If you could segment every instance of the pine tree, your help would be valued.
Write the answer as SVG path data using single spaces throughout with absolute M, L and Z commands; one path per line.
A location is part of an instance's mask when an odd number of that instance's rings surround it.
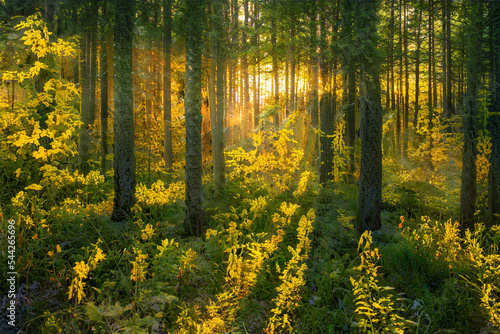
M 224 21 L 222 9 L 223 5 L 222 0 L 212 0 L 212 23 L 211 46 L 211 69 L 209 86 L 209 90 L 212 138 L 212 145 L 214 165 L 214 192 L 216 197 L 219 197 L 223 191 L 225 183 L 224 138 L 223 126 L 224 114 L 224 83 L 225 61 L 223 53 L 223 27 Z
M 470 24 L 469 34 L 468 38 L 469 42 L 469 56 L 467 66 L 467 91 L 464 120 L 464 144 L 462 158 L 463 167 L 462 170 L 462 178 L 460 202 L 460 213 L 462 224 L 461 226 L 463 231 L 467 229 L 474 229 L 475 221 L 474 217 L 477 192 L 476 185 L 476 159 L 477 151 L 476 144 L 477 132 L 476 117 L 478 110 L 478 98 L 481 80 L 482 66 L 482 45 L 481 41 L 482 29 L 482 1 L 471 1 Z
M 492 20 L 491 29 L 492 38 L 493 56 L 493 72 L 490 89 L 492 92 L 492 103 L 491 108 L 492 112 L 490 129 L 491 128 L 492 151 L 490 160 L 491 164 L 489 175 L 489 205 L 491 216 L 491 220 L 493 224 L 500 224 L 500 2 L 494 1 L 491 6 L 490 19 Z
M 171 44 L 171 27 L 172 23 L 171 12 L 172 0 L 163 0 L 163 54 L 164 58 L 163 69 L 163 97 L 164 119 L 164 150 L 165 168 L 167 173 L 171 173 L 173 162 L 172 135 L 171 120 Z
M 201 109 L 202 104 L 201 79 L 201 61 L 203 46 L 203 20 L 205 4 L 205 0 L 186 0 L 186 5 L 189 10 L 186 11 L 186 63 L 185 108 L 186 130 L 186 177 L 185 175 L 186 191 L 187 222 L 189 232 L 193 235 L 198 236 L 202 234 L 203 226 L 202 193 L 202 162 L 201 129 L 202 118 Z
M 132 50 L 134 2 L 129 0 L 115 0 L 115 37 L 114 82 L 114 106 L 115 110 L 114 119 L 114 186 L 115 190 L 113 211 L 111 218 L 115 221 L 122 221 L 130 217 L 131 209 L 135 201 L 135 165 L 134 142 L 133 99 L 132 68 Z

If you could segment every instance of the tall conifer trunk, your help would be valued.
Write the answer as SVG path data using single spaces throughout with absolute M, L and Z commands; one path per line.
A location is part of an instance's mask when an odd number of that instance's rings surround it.
M 380 216 L 382 200 L 382 150 L 381 146 L 382 134 L 382 111 L 379 75 L 379 57 L 377 47 L 377 0 L 363 0 L 356 3 L 356 36 L 358 50 L 360 55 L 358 61 L 360 69 L 361 119 L 360 129 L 361 141 L 361 166 L 358 192 L 357 227 L 358 232 L 380 229 L 381 225 L 381 220 Z
M 223 75 L 225 71 L 224 65 L 223 46 L 223 29 L 222 0 L 214 0 L 212 7 L 213 13 L 211 43 L 211 69 L 209 85 L 211 122 L 213 158 L 214 164 L 214 192 L 216 197 L 219 197 L 223 192 L 225 181 L 224 142 L 223 122 L 224 114 L 224 80 Z
M 280 92 L 279 75 L 277 40 L 276 23 L 276 19 L 273 17 L 271 20 L 271 27 L 272 31 L 271 34 L 272 56 L 272 65 L 274 89 L 274 103 L 278 106 L 278 110 L 274 116 L 274 124 L 277 128 L 280 124 L 279 103 L 279 90 Z M 275 2 L 275 0 L 272 1 Z
M 114 90 L 114 106 L 115 110 L 114 125 L 114 187 L 115 191 L 113 212 L 111 218 L 115 221 L 122 221 L 130 218 L 131 209 L 135 201 L 135 165 L 134 142 L 133 99 L 132 66 L 133 8 L 133 2 L 128 0 L 115 0 L 115 29 Z
M 249 128 L 252 128 L 249 125 L 250 117 L 249 119 L 250 111 L 250 98 L 249 81 L 248 62 L 248 58 L 246 54 L 242 57 L 243 95 L 242 126 L 243 137 L 248 137 Z M 247 38 L 247 34 L 249 14 L 248 5 L 248 0 L 244 0 L 244 26 L 242 32 L 242 48 L 245 49 L 248 47 Z
M 407 13 L 407 0 L 404 0 L 403 5 L 404 32 L 404 52 L 405 74 L 405 93 L 404 106 L 403 129 L 403 143 L 402 154 L 403 158 L 407 158 L 408 144 L 408 134 L 409 112 L 409 71 L 408 48 L 408 33 L 407 20 L 408 22 Z
M 500 225 L 500 115 L 496 114 L 496 115 L 491 116 L 491 135 L 492 143 L 491 164 L 489 176 L 489 204 L 491 216 L 491 223 Z M 492 2 L 491 13 L 493 39 L 492 44 L 494 48 L 493 64 L 494 66 L 494 74 L 491 87 L 492 95 L 492 103 L 491 108 L 493 112 L 500 112 L 500 2 Z
M 327 46 L 326 36 L 327 32 L 326 21 L 323 13 L 321 14 L 320 35 L 321 59 L 321 70 L 322 92 L 320 102 L 320 127 L 321 131 L 320 144 L 320 164 L 319 169 L 320 175 L 319 179 L 320 183 L 324 185 L 328 182 L 333 179 L 333 151 L 332 144 L 335 125 L 335 104 L 333 100 L 332 88 L 330 84 L 331 65 L 327 59 L 327 55 L 329 50 Z M 325 5 L 324 0 L 321 4 Z
M 203 45 L 203 30 L 202 26 L 205 4 L 205 0 L 186 0 L 186 4 L 189 9 L 186 13 L 186 64 L 185 107 L 186 129 L 186 174 L 185 178 L 186 188 L 187 225 L 188 229 L 192 235 L 200 236 L 203 231 L 202 188 L 202 158 L 201 135 L 202 114 L 201 113 L 202 99 L 201 84 L 201 61 Z
M 106 157 L 108 152 L 107 148 L 108 144 L 107 140 L 108 126 L 108 73 L 107 50 L 108 35 L 106 26 L 103 21 L 101 24 L 101 31 L 100 36 L 101 40 L 100 51 L 100 99 L 101 97 L 100 105 L 101 127 L 101 174 L 104 175 L 106 171 Z M 102 21 L 106 20 L 107 7 L 107 2 L 102 2 Z
M 345 143 L 349 151 L 349 155 L 347 163 L 347 167 L 349 174 L 349 182 L 354 182 L 354 174 L 355 170 L 354 153 L 356 125 L 355 114 L 356 92 L 356 63 L 353 52 L 354 47 L 353 32 L 353 0 L 346 0 L 344 3 L 343 13 L 344 19 L 342 20 L 343 24 L 342 29 L 342 35 L 346 40 L 346 46 L 343 51 L 344 55 L 344 84 L 343 101 L 346 125 Z
M 464 144 L 462 153 L 462 161 L 463 165 L 460 204 L 460 213 L 462 225 L 462 231 L 469 229 L 474 229 L 475 223 L 474 217 L 477 192 L 476 185 L 476 159 L 477 151 L 476 144 L 477 132 L 476 117 L 478 110 L 478 98 L 480 86 L 482 69 L 481 49 L 482 27 L 482 1 L 471 1 L 469 40 L 469 54 L 467 66 L 467 91 L 464 122 Z
M 171 13 L 172 0 L 163 0 L 163 52 L 164 56 L 163 69 L 163 98 L 164 120 L 164 148 L 165 170 L 167 173 L 171 173 L 173 162 L 172 137 L 171 120 L 171 44 L 171 26 L 172 22 Z
M 419 102 L 420 88 L 420 56 L 421 42 L 420 38 L 421 34 L 422 8 L 419 8 L 419 15 L 417 32 L 416 41 L 416 49 L 415 72 L 415 95 L 414 116 L 413 123 L 414 131 L 418 130 L 417 129 L 418 123 L 418 118 L 420 106 Z
M 81 62 L 81 76 L 82 82 L 81 105 L 81 117 L 82 125 L 80 126 L 79 137 L 79 169 L 81 173 L 86 175 L 90 169 L 88 159 L 89 161 L 91 141 L 90 129 L 90 77 L 89 73 L 90 61 L 90 34 L 88 29 L 85 29 L 81 43 L 81 53 L 82 57 Z

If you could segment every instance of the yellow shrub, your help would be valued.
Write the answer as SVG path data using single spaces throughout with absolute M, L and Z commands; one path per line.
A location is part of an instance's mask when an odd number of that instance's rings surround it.
M 277 132 L 260 132 L 253 135 L 253 144 L 256 148 L 247 152 L 240 148 L 230 151 L 226 153 L 227 157 L 226 163 L 229 172 L 227 175 L 230 180 L 238 179 L 247 180 L 252 178 L 256 179 L 262 183 L 269 184 L 272 190 L 279 193 L 289 189 L 295 177 L 298 170 L 299 164 L 303 156 L 303 151 L 291 147 L 297 143 L 293 138 L 293 131 L 285 128 Z
M 185 196 L 185 183 L 183 182 L 171 183 L 166 189 L 163 180 L 158 180 L 150 186 L 152 187 L 148 189 L 146 185 L 142 183 L 139 184 L 136 189 L 136 194 L 137 204 L 144 206 L 144 205 L 153 206 L 159 206 L 174 203 L 177 199 L 184 200 Z
M 482 183 L 487 182 L 489 172 L 490 164 L 489 159 L 490 161 L 491 149 L 492 145 L 491 141 L 491 137 L 484 132 L 482 130 L 478 140 L 477 147 L 477 157 L 476 161 L 477 177 L 477 182 Z
M 363 332 L 392 333 L 398 333 L 403 334 L 406 327 L 403 318 L 397 314 L 394 306 L 395 298 L 389 291 L 394 288 L 388 287 L 382 287 L 378 285 L 378 267 L 376 264 L 380 257 L 378 249 L 371 249 L 372 240 L 371 231 L 365 231 L 361 237 L 358 246 L 358 250 L 360 253 L 361 264 L 355 268 L 360 274 L 357 278 L 351 277 L 350 279 L 353 286 L 353 291 L 356 307 L 355 311 L 357 320 L 357 325 Z
M 298 242 L 296 248 L 289 247 L 288 249 L 293 256 L 287 263 L 283 270 L 277 265 L 277 270 L 280 275 L 281 285 L 277 287 L 278 296 L 273 301 L 276 307 L 271 310 L 273 314 L 269 321 L 267 328 L 265 330 L 266 333 L 277 333 L 292 332 L 293 330 L 289 316 L 297 309 L 302 298 L 300 294 L 300 290 L 306 283 L 303 276 L 308 267 L 304 262 L 308 257 L 308 253 L 310 249 L 310 240 L 308 236 L 313 231 L 312 223 L 315 218 L 314 210 L 311 209 L 306 216 L 302 216 L 299 222 L 297 230 L 298 238 Z

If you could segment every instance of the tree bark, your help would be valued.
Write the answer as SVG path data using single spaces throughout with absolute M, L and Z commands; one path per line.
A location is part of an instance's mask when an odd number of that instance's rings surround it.
M 433 53 L 433 31 L 434 27 L 433 22 L 433 15 L 434 0 L 430 0 L 429 6 L 428 29 L 428 78 L 428 112 L 429 128 L 429 132 L 432 133 L 434 119 L 434 115 L 433 92 L 433 69 L 432 65 Z M 431 135 L 429 138 L 429 155 L 433 148 L 433 140 Z M 432 160 L 429 156 L 429 169 L 433 170 Z
M 81 97 L 81 118 L 82 124 L 79 133 L 79 169 L 82 174 L 86 175 L 90 170 L 89 163 L 88 163 L 90 152 L 91 140 L 89 126 L 90 128 L 90 77 L 89 73 L 90 51 L 90 33 L 86 28 L 81 42 L 81 54 L 82 56 L 81 65 L 82 92 Z
M 244 54 L 242 59 L 243 89 L 243 96 L 242 125 L 242 130 L 244 138 L 248 136 L 249 129 L 250 101 L 249 79 L 248 64 L 248 58 L 246 54 Z M 248 0 L 244 0 L 244 26 L 242 32 L 242 47 L 244 50 L 248 48 L 247 37 L 246 30 L 247 32 L 248 26 L 249 13 L 248 6 Z
M 259 104 L 260 85 L 258 81 L 258 76 L 260 60 L 259 43 L 258 25 L 259 15 L 259 8 L 257 0 L 254 4 L 254 8 L 253 17 L 255 34 L 254 36 L 253 43 L 256 49 L 254 60 L 253 77 L 253 129 L 256 129 L 259 125 L 259 118 L 260 111 Z
M 489 177 L 489 204 L 492 224 L 500 225 L 500 115 L 496 114 L 491 116 L 491 136 L 492 144 L 491 163 Z M 493 34 L 492 38 L 493 40 L 492 44 L 494 48 L 494 80 L 491 88 L 492 94 L 492 102 L 491 109 L 495 112 L 500 112 L 500 2 L 493 2 L 491 10 L 492 28 Z
M 397 100 L 396 115 L 396 154 L 398 158 L 401 158 L 401 136 L 402 120 L 401 113 L 405 111 L 402 110 L 403 106 L 403 70 L 403 36 L 401 14 L 402 16 L 402 0 L 399 0 L 399 9 L 398 16 L 400 19 L 398 24 L 399 28 L 399 65 L 398 88 Z
M 317 51 L 317 26 L 316 9 L 312 8 L 309 25 L 310 43 L 311 43 L 309 53 L 310 70 L 309 87 L 310 91 L 309 96 L 308 107 L 310 115 L 310 128 L 308 132 L 308 142 L 307 149 L 311 151 L 314 163 L 319 156 L 319 137 L 317 131 L 319 127 L 319 98 L 318 94 L 319 86 L 319 61 Z
M 279 78 L 278 55 L 277 43 L 276 24 L 276 19 L 273 17 L 271 20 L 271 27 L 272 31 L 271 34 L 272 56 L 272 66 L 274 85 L 274 101 L 275 105 L 278 105 L 278 110 L 274 116 L 274 125 L 278 128 L 280 124 L 279 113 Z
M 163 69 L 163 90 L 164 132 L 164 148 L 165 170 L 169 175 L 172 171 L 173 161 L 172 136 L 171 119 L 171 43 L 171 29 L 172 21 L 171 14 L 172 0 L 163 0 L 163 52 L 164 56 Z
M 107 11 L 106 8 L 107 2 L 102 2 L 102 16 L 101 31 L 100 35 L 101 39 L 100 52 L 100 89 L 101 93 L 100 98 L 101 132 L 101 174 L 105 176 L 106 168 L 106 157 L 108 152 L 107 148 L 108 144 L 107 140 L 108 126 L 108 74 L 107 51 L 108 34 L 106 25 L 104 24 L 104 20 L 106 20 L 106 15 Z
M 448 94 L 447 85 L 447 54 L 446 56 L 447 51 L 446 18 L 446 12 L 447 0 L 442 0 L 442 30 L 442 85 L 442 89 L 443 105 L 442 103 L 443 111 L 443 118 L 448 118 L 450 117 L 449 113 L 447 99 L 448 101 L 447 92 Z
M 404 32 L 404 51 L 405 73 L 405 95 L 404 106 L 403 129 L 403 143 L 402 154 L 403 158 L 407 158 L 408 144 L 408 134 L 409 112 L 409 71 L 408 48 L 408 27 L 407 20 L 408 22 L 407 11 L 407 4 L 406 0 L 404 0 L 403 5 Z
M 224 80 L 223 75 L 225 71 L 224 64 L 225 62 L 223 54 L 223 29 L 222 0 L 215 0 L 212 7 L 213 11 L 213 16 L 211 42 L 212 43 L 211 50 L 212 59 L 211 61 L 210 90 L 210 110 L 211 116 L 212 144 L 214 167 L 214 193 L 216 197 L 220 197 L 223 193 L 225 182 L 224 142 L 223 122 L 224 116 Z M 217 92 L 215 94 L 215 88 L 217 88 Z
M 454 111 L 453 103 L 452 86 L 452 49 L 451 44 L 452 46 L 451 39 L 451 0 L 446 0 L 447 5 L 446 8 L 447 13 L 446 16 L 446 55 L 447 59 L 446 64 L 447 69 L 446 70 L 446 88 L 447 92 L 446 95 L 447 101 L 446 101 L 449 118 L 453 115 Z
M 290 42 L 291 46 L 290 51 L 290 112 L 294 114 L 296 107 L 296 65 L 295 46 L 295 26 L 296 25 L 292 24 L 290 35 Z
M 355 114 L 356 92 L 356 64 L 353 52 L 354 45 L 352 23 L 353 25 L 353 0 L 347 0 L 344 2 L 343 15 L 344 17 L 342 29 L 342 34 L 346 41 L 343 53 L 345 70 L 344 71 L 344 84 L 343 101 L 346 125 L 345 138 L 345 144 L 349 151 L 349 155 L 347 163 L 347 167 L 349 175 L 349 182 L 353 184 L 354 180 L 355 165 L 354 158 L 355 135 L 356 129 Z
M 113 211 L 111 218 L 115 221 L 122 221 L 130 218 L 131 213 L 131 209 L 135 202 L 135 166 L 134 143 L 133 98 L 132 67 L 133 12 L 134 14 L 133 2 L 128 0 L 115 0 L 115 49 L 114 72 L 115 76 L 114 81 L 114 106 L 115 110 L 114 125 L 114 186 L 115 190 Z
M 415 97 L 414 116 L 413 123 L 414 131 L 418 130 L 417 129 L 418 123 L 418 118 L 420 106 L 419 102 L 420 88 L 420 54 L 421 42 L 420 38 L 421 34 L 422 9 L 423 8 L 419 8 L 419 15 L 417 32 L 416 41 L 416 49 L 415 72 Z
M 332 149 L 333 136 L 335 128 L 335 105 L 333 98 L 332 91 L 334 91 L 329 83 L 330 70 L 331 66 L 327 58 L 328 49 L 327 45 L 326 36 L 327 31 L 326 22 L 324 11 L 321 13 L 320 36 L 321 58 L 322 94 L 320 101 L 320 127 L 321 131 L 320 144 L 320 163 L 319 170 L 320 174 L 319 181 L 323 186 L 333 179 L 333 147 Z
M 361 117 L 360 131 L 361 139 L 361 165 L 358 195 L 358 204 L 356 228 L 360 232 L 380 229 L 381 225 L 380 215 L 382 200 L 382 150 L 381 146 L 382 134 L 382 111 L 379 75 L 379 56 L 377 48 L 377 0 L 365 0 L 357 2 L 356 19 L 356 31 L 359 54 L 358 62 L 360 67 Z
M 201 108 L 202 104 L 201 81 L 201 60 L 203 45 L 203 30 L 202 26 L 205 4 L 205 0 L 186 0 L 186 4 L 189 9 L 186 13 L 186 75 L 185 98 L 186 136 L 186 196 L 187 218 L 190 234 L 196 236 L 201 236 L 203 229 L 202 190 L 202 163 L 201 130 L 202 119 Z
M 318 129 L 319 120 L 318 105 L 318 89 L 319 73 L 318 69 L 319 65 L 317 52 L 316 49 L 316 38 L 317 40 L 316 31 L 317 30 L 316 13 L 314 9 L 310 19 L 310 39 L 311 43 L 310 60 L 311 73 L 310 82 L 310 90 L 311 88 L 309 105 L 311 118 L 311 125 L 314 130 Z
M 478 109 L 478 97 L 482 72 L 481 59 L 482 49 L 481 39 L 482 23 L 481 25 L 482 15 L 481 10 L 482 2 L 478 1 L 473 1 L 470 15 L 469 44 L 469 55 L 467 67 L 467 89 L 466 104 L 464 122 L 464 143 L 462 159 L 463 165 L 460 204 L 461 227 L 463 232 L 467 229 L 473 230 L 475 225 L 475 221 L 474 217 L 477 192 L 476 185 L 476 157 L 477 153 L 476 142 L 477 134 L 476 117 Z
M 98 41 L 97 36 L 97 29 L 98 5 L 95 0 L 91 4 L 91 9 L 92 15 L 90 31 L 90 44 L 91 42 L 90 51 L 90 60 L 89 77 L 90 81 L 89 96 L 89 123 L 92 128 L 95 122 L 96 114 L 96 103 L 97 63 L 97 45 Z

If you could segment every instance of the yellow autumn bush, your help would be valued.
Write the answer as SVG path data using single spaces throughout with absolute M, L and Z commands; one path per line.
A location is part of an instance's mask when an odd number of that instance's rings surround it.
M 81 122 L 79 112 L 77 108 L 80 97 L 80 90 L 75 84 L 53 78 L 46 81 L 41 92 L 26 88 L 28 99 L 18 103 L 13 108 L 5 108 L 0 115 L 0 152 L 4 158 L 14 161 L 32 159 L 41 164 L 64 161 L 76 153 L 76 139 Z M 3 73 L 0 79 L 0 84 L 8 81 L 15 80 L 23 87 L 29 87 L 33 85 L 41 70 L 51 70 L 48 65 L 44 62 L 46 57 L 75 57 L 77 53 L 77 44 L 71 40 L 67 41 L 59 40 L 54 42 L 49 40 L 50 33 L 45 24 L 36 14 L 27 18 L 14 28 L 19 31 L 23 31 L 24 44 L 30 47 L 37 60 L 29 68 L 16 71 L 8 71 Z
M 293 131 L 289 129 L 285 128 L 277 132 L 273 130 L 266 132 L 259 132 L 253 135 L 253 145 L 255 149 L 246 152 L 242 147 L 225 153 L 227 157 L 226 164 L 228 171 L 227 175 L 230 180 L 238 180 L 245 182 L 255 179 L 264 184 L 268 184 L 273 191 L 279 193 L 290 189 L 292 182 L 296 177 L 299 169 L 299 164 L 304 154 L 302 150 L 294 148 L 297 144 L 293 137 Z
M 185 183 L 181 182 L 171 183 L 167 188 L 162 180 L 159 180 L 153 183 L 149 189 L 144 183 L 139 183 L 136 189 L 136 195 L 137 203 L 142 206 L 159 206 L 173 203 L 178 199 L 183 200 L 185 197 Z

